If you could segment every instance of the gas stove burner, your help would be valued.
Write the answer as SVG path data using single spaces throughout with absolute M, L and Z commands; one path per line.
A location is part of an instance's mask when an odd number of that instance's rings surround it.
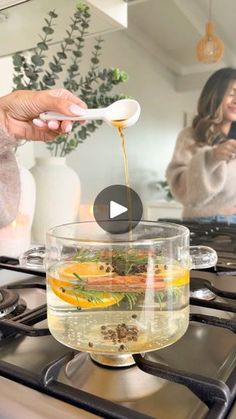
M 205 285 L 201 279 L 202 278 L 195 277 L 191 277 L 190 284 L 190 297 L 192 298 L 196 298 L 201 300 L 210 301 L 215 299 L 216 298 L 216 294 L 213 292 L 206 286 Z
M 13 290 L 2 288 L 0 288 L 0 318 L 6 317 L 8 315 L 13 312 L 16 308 L 18 304 L 19 299 L 19 295 L 15 292 Z
M 91 359 L 98 364 L 114 368 L 127 367 L 133 366 L 135 363 L 134 359 L 133 359 L 132 355 L 116 355 L 96 354 L 90 354 Z
M 96 363 L 92 361 L 90 354 L 80 352 L 60 370 L 60 380 L 74 388 L 79 389 L 92 394 L 102 395 L 114 402 L 119 402 L 124 401 L 128 404 L 130 404 L 136 400 L 148 398 L 148 399 L 165 385 L 162 380 L 161 382 L 151 375 L 145 373 L 135 365 L 129 368 L 107 368 L 106 364 L 103 364 L 97 367 L 97 361 Z M 102 417 L 111 417 L 111 415 L 107 416 L 102 415 Z M 135 418 L 136 416 L 131 414 L 131 417 Z M 130 416 L 124 415 L 124 419 Z
M 216 296 L 213 292 L 206 288 L 202 288 L 192 291 L 190 291 L 190 296 L 191 298 L 195 298 L 208 301 L 214 300 L 216 297 Z

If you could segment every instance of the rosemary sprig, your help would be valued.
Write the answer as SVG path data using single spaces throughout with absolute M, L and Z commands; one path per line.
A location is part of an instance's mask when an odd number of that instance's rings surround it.
M 132 310 L 133 306 L 135 306 L 138 296 L 140 296 L 141 293 L 124 293 L 124 297 L 128 300 L 130 310 Z

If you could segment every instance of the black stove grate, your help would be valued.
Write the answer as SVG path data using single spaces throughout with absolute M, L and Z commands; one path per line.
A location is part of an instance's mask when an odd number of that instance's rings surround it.
M 32 336 L 39 336 L 50 335 L 49 328 L 37 328 L 33 326 L 47 318 L 47 308 L 46 303 L 42 305 L 30 310 L 25 307 L 25 310 L 21 313 L 9 318 L 8 317 L 0 318 L 0 342 L 6 338 L 12 337 L 17 335 Z M 46 289 L 45 283 L 30 282 L 23 284 L 17 284 L 9 285 L 5 290 L 18 290 L 24 288 L 33 288 Z
M 0 360 L 0 375 L 4 377 L 42 392 L 58 399 L 107 419 L 149 419 L 151 417 L 96 396 L 74 388 L 57 380 L 61 368 L 74 357 L 74 352 L 69 351 L 66 355 L 52 362 L 39 374 L 34 374 L 20 367 Z M 137 366 L 146 373 L 186 386 L 208 407 L 208 412 L 204 419 L 222 419 L 226 418 L 236 397 L 236 366 L 232 371 L 226 382 L 179 369 L 156 362 L 148 360 L 146 355 L 136 354 L 134 358 Z M 37 323 L 46 319 L 46 305 L 43 305 L 13 318 L 0 320 L 0 329 L 6 336 L 19 335 L 35 337 L 51 334 L 48 329 L 36 327 Z M 214 292 L 216 296 L 223 297 L 225 301 L 206 301 L 195 298 L 190 298 L 190 303 L 195 306 L 207 307 L 213 309 L 222 310 L 235 313 L 236 309 L 235 301 L 236 297 L 236 292 L 218 290 L 209 280 L 204 280 L 204 286 Z M 236 333 L 236 324 L 234 320 L 199 314 L 191 313 L 190 322 L 199 322 L 209 327 L 209 325 L 228 329 L 231 333 Z M 27 273 L 45 276 L 45 272 L 34 272 L 30 269 L 18 267 L 15 261 L 4 261 L 0 259 L 0 267 Z M 7 287 L 13 289 L 34 287 L 45 288 L 45 283 L 38 282 L 14 285 Z M 204 236 L 219 234 L 219 227 L 214 225 L 204 226 Z M 232 226 L 221 226 L 220 235 L 223 227 L 224 234 L 228 233 L 232 235 Z M 198 244 L 199 225 L 195 225 L 197 233 L 192 235 Z M 203 285 L 201 281 L 197 284 L 195 279 L 195 285 Z M 191 230 L 195 227 L 187 225 Z M 236 227 L 234 231 L 236 238 Z
M 69 352 L 69 353 L 51 363 L 43 370 L 41 374 L 34 374 L 27 371 L 18 366 L 10 364 L 4 361 L 0 361 L 0 373 L 2 376 L 51 396 L 92 413 L 104 418 L 111 419 L 154 419 L 149 416 L 130 409 L 94 395 L 88 393 L 84 391 L 76 389 L 70 386 L 57 381 L 57 376 L 61 368 L 74 357 L 74 352 Z
M 215 300 L 211 301 L 198 298 L 190 297 L 190 303 L 192 306 L 196 306 L 201 307 L 208 308 L 216 310 L 226 311 L 227 312 L 236 313 L 236 305 L 226 301 L 219 301 Z
M 204 419 L 214 419 L 226 417 L 233 403 L 236 396 L 236 367 L 232 372 L 230 376 L 226 382 L 222 382 L 221 380 L 214 379 L 200 375 L 187 372 L 187 371 L 175 369 L 165 365 L 145 359 L 140 353 L 133 356 L 138 367 L 145 372 L 164 379 L 180 384 L 184 385 L 190 389 L 198 398 L 208 406 L 209 410 Z
M 190 231 L 190 245 L 204 245 L 209 246 L 216 250 L 218 256 L 218 260 L 217 264 L 215 268 L 211 268 L 208 270 L 213 270 L 216 272 L 226 271 L 225 272 L 231 271 L 231 275 L 236 273 L 236 224 L 218 223 L 209 223 L 193 221 L 189 220 L 169 219 L 161 219 L 157 221 L 169 222 L 186 226 Z
M 4 377 L 37 390 L 102 417 L 114 419 L 150 419 L 150 416 L 145 415 L 99 397 L 74 388 L 56 380 L 62 366 L 72 359 L 75 353 L 70 351 L 62 357 L 53 361 L 39 374 L 34 374 L 22 368 L 0 360 L 0 375 Z M 137 366 L 146 373 L 154 375 L 160 378 L 184 385 L 188 388 L 203 402 L 208 406 L 209 411 L 205 419 L 220 419 L 225 418 L 231 406 L 236 395 L 236 367 L 226 382 L 181 370 L 145 359 L 140 353 L 133 356 Z M 34 337 L 50 334 L 49 329 L 32 327 L 45 318 L 46 318 L 46 306 L 44 305 L 10 320 L 4 320 L 0 321 L 0 330 L 3 328 L 9 334 L 19 334 Z M 225 328 L 236 334 L 236 321 L 222 318 L 194 313 L 190 315 L 190 321 L 199 322 L 208 325 Z
M 41 271 L 38 269 L 31 268 L 31 269 L 28 268 L 20 265 L 19 262 L 19 260 L 15 258 L 11 258 L 6 256 L 0 256 L 0 268 L 28 274 L 30 273 L 30 274 L 42 277 L 45 277 L 46 275 L 45 271 Z
M 37 328 L 33 326 L 35 324 L 46 319 L 47 317 L 47 313 L 46 304 L 38 307 L 34 309 L 25 311 L 25 312 L 11 319 L 0 319 L 0 330 L 1 340 L 17 335 L 21 335 L 33 337 L 48 335 L 50 335 L 50 332 L 48 328 Z

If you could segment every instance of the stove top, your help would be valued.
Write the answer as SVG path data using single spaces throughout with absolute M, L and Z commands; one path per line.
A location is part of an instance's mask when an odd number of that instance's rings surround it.
M 184 222 L 180 220 L 172 219 L 166 219 L 163 221 L 166 221 L 184 225 L 189 228 L 190 232 L 190 244 L 194 244 L 203 245 L 209 246 L 213 248 L 217 251 L 218 257 L 217 270 L 230 269 L 236 273 L 236 225 L 231 225 L 224 223 L 199 223 L 192 221 Z
M 236 393 L 236 300 L 236 275 L 230 266 L 220 265 L 220 260 L 215 269 L 191 272 L 191 289 L 195 290 L 204 286 L 214 294 L 214 299 L 208 300 L 191 297 L 190 324 L 186 333 L 178 342 L 166 348 L 145 354 L 133 355 L 136 363 L 133 367 L 116 369 L 97 365 L 87 353 L 75 352 L 59 343 L 51 336 L 47 326 L 45 280 L 43 272 L 37 272 L 19 267 L 15 261 L 0 258 L 0 283 L 2 288 L 0 295 L 5 291 L 18 296 L 17 302 L 24 307 L 19 311 L 15 308 L 5 316 L 0 317 L 0 375 L 1 391 L 0 395 L 1 419 L 29 418 L 33 419 L 70 418 L 120 418 L 201 419 L 214 419 L 235 418 L 234 413 Z M 207 235 L 207 241 L 199 243 L 199 233 L 197 229 L 191 236 L 192 243 L 212 245 L 213 237 L 217 232 L 216 246 L 221 250 L 219 236 L 223 231 L 214 230 Z M 233 254 L 233 236 L 227 249 L 223 240 L 224 252 Z M 235 233 L 226 226 L 230 238 Z

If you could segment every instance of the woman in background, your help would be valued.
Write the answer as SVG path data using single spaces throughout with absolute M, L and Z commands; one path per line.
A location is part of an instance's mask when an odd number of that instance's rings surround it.
M 193 121 L 192 126 L 181 131 L 178 137 L 172 159 L 167 168 L 166 175 L 171 191 L 176 200 L 183 204 L 183 218 L 206 222 L 214 221 L 221 222 L 236 222 L 236 95 L 236 68 L 222 68 L 214 73 L 208 80 L 202 90 L 198 103 L 198 112 Z
M 72 128 L 72 121 L 67 121 L 59 122 L 55 120 L 48 121 L 47 123 L 38 118 L 39 114 L 46 111 L 52 111 L 65 114 L 69 116 L 78 115 L 83 115 L 83 108 L 87 107 L 81 100 L 65 89 L 52 89 L 54 90 L 36 91 L 25 90 L 12 92 L 10 94 L 0 98 L 0 228 L 10 223 L 16 217 L 20 196 L 20 182 L 18 168 L 13 149 L 19 139 L 48 141 L 52 140 L 60 133 L 69 133 Z

